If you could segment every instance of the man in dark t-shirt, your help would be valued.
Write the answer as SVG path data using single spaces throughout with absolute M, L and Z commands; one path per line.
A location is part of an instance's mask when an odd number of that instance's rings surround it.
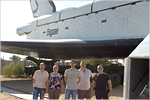
M 112 86 L 110 76 L 106 73 L 103 72 L 103 70 L 104 70 L 102 65 L 98 65 L 97 68 L 98 74 L 95 75 L 93 79 L 93 83 L 92 87 L 93 85 L 92 90 L 94 90 L 95 82 L 96 84 L 95 91 L 96 99 L 103 99 L 101 98 L 106 99 L 108 99 L 109 96 L 111 96 Z M 108 85 L 108 91 L 107 88 L 107 83 Z M 94 93 L 93 94 L 94 96 Z

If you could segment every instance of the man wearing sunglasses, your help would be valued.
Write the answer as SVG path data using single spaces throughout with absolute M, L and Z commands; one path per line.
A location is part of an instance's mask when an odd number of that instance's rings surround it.
M 101 98 L 105 99 L 109 99 L 107 98 L 111 96 L 112 88 L 112 86 L 110 76 L 106 73 L 103 72 L 103 70 L 104 70 L 102 65 L 98 65 L 97 68 L 98 74 L 95 75 L 93 79 L 92 91 L 93 89 L 94 91 L 95 82 L 96 84 L 95 91 L 96 99 L 103 99 Z M 108 85 L 108 92 L 107 89 L 107 83 Z

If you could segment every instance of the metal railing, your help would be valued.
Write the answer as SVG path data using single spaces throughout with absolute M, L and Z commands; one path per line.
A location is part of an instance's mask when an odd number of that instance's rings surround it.
M 134 92 L 143 79 L 149 71 L 149 68 L 140 80 L 133 90 L 129 92 Z

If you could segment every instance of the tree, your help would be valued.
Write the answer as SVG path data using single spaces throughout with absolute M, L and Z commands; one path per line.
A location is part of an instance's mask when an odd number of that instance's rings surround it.
M 76 66 L 80 66 L 80 64 L 81 60 L 77 60 L 76 62 Z
M 95 65 L 99 64 L 103 66 L 108 66 L 113 62 L 110 60 L 100 59 L 102 60 L 84 60 L 86 64 L 89 64 L 94 66 Z M 80 66 L 80 62 L 83 60 L 77 60 L 76 63 L 77 66 Z
M 25 61 L 26 59 L 27 58 L 22 58 L 22 61 Z
M 17 76 L 24 75 L 24 71 L 25 69 L 23 67 L 23 62 L 20 62 L 18 63 L 13 67 L 12 72 L 13 70 L 13 75 Z
M 99 64 L 103 66 L 108 66 L 113 62 L 108 60 L 103 59 L 101 60 L 85 60 L 86 64 L 95 65 Z
M 18 60 L 20 61 L 21 59 L 21 57 L 14 55 L 13 56 L 9 58 L 9 59 L 13 61 Z
M 13 73 L 12 70 L 15 65 L 14 61 L 13 63 L 12 61 L 10 64 L 2 67 L 2 74 L 7 76 L 11 77 Z

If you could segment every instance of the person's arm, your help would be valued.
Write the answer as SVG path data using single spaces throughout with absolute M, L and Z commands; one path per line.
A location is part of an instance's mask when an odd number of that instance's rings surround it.
M 33 78 L 33 85 L 35 83 L 36 79 Z
M 108 80 L 108 86 L 109 90 L 108 97 L 110 97 L 112 92 L 112 87 L 111 80 Z
M 92 84 L 94 76 L 93 75 L 91 71 L 90 70 L 91 75 L 90 80 L 90 85 L 92 88 Z
M 36 79 L 33 78 L 33 92 L 34 90 L 34 84 L 36 80 Z
M 80 83 L 81 79 L 81 77 L 78 77 L 78 80 L 77 85 Z
M 90 85 L 92 88 L 93 77 L 91 75 L 90 80 Z
M 65 84 L 67 84 L 67 77 L 64 77 Z
M 61 84 L 61 89 L 60 94 L 64 93 L 63 92 L 63 80 L 62 78 L 60 82 Z
M 33 92 L 34 90 L 34 84 L 36 80 L 36 72 L 35 70 L 32 80 L 33 78 Z
M 48 80 L 47 83 L 46 88 L 47 86 L 47 90 L 49 88 L 50 80 Z
M 45 93 L 48 93 L 48 89 L 50 81 L 50 77 L 51 77 L 49 73 L 47 71 L 46 82 L 45 81 L 46 85 Z
M 92 90 L 92 96 L 94 96 L 94 91 L 95 81 L 93 79 L 92 83 L 92 87 L 91 92 Z
M 46 86 L 45 93 L 48 93 L 48 86 L 50 82 L 49 81 L 48 79 L 46 82 Z
M 68 74 L 67 70 L 65 70 L 64 77 L 65 84 L 67 85 L 67 80 Z
M 79 70 L 77 73 L 78 80 L 77 81 L 77 86 L 81 81 L 81 75 Z

